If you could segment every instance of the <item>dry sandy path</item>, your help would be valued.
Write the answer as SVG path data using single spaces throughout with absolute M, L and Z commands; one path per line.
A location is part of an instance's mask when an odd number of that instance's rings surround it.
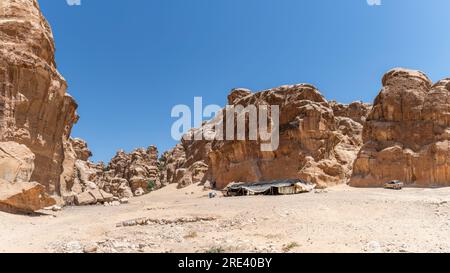
M 357 189 L 346 186 L 338 186 L 321 193 L 312 193 L 290 196 L 262 196 L 209 199 L 201 188 L 194 186 L 181 190 L 170 186 L 151 194 L 130 200 L 130 204 L 114 207 L 95 206 L 87 207 L 70 207 L 58 212 L 50 212 L 46 215 L 33 217 L 0 213 L 0 252 L 80 252 L 89 247 L 101 252 L 206 252 L 216 251 L 239 252 L 450 252 L 450 188 L 434 189 L 406 189 L 399 192 L 381 189 Z M 142 217 L 167 220 L 190 217 L 199 217 L 212 216 L 217 220 L 191 223 L 151 224 L 145 226 L 115 227 L 119 222 Z

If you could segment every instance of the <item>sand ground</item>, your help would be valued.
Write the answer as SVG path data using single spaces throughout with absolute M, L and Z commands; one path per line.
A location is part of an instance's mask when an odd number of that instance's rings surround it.
M 148 195 L 130 200 L 129 204 L 113 207 L 98 206 L 65 208 L 58 212 L 47 211 L 38 216 L 13 215 L 0 212 L 0 252 L 279 252 L 450 252 L 450 188 L 432 189 L 405 189 L 401 191 L 378 189 L 358 189 L 342 185 L 322 191 L 290 196 L 258 196 L 225 198 L 220 195 L 212 200 L 202 188 L 194 185 L 179 191 L 172 185 Z M 152 223 L 144 226 L 116 227 L 116 223 L 142 217 L 158 220 L 169 220 L 182 219 L 175 223 Z M 183 222 L 183 219 L 195 219 L 195 217 L 213 217 L 208 221 Z

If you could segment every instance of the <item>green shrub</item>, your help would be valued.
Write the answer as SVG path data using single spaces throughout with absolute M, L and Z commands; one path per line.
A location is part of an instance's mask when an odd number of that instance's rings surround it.
M 147 189 L 149 192 L 154 190 L 156 186 L 156 185 L 155 181 L 151 180 L 148 180 L 147 187 Z

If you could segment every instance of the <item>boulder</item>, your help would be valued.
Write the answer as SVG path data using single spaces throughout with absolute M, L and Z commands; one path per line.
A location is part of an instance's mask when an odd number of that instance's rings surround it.
M 141 188 L 139 188 L 134 191 L 134 196 L 138 196 L 137 197 L 141 196 L 145 194 L 145 191 Z
M 104 198 L 101 192 L 99 191 L 101 190 L 96 189 L 94 190 L 87 191 L 95 198 L 96 202 L 94 203 L 100 203 L 104 202 Z
M 34 182 L 21 182 L 11 183 L 0 178 L 0 211 L 3 211 L 11 213 L 32 213 L 42 209 L 46 207 L 54 206 L 56 203 L 55 199 L 54 199 L 47 194 L 44 186 L 38 183 Z
M 89 192 L 84 192 L 75 196 L 75 204 L 81 206 L 88 205 L 92 205 L 97 203 L 97 199 Z
M 112 202 L 114 199 L 114 195 L 113 195 L 102 190 L 100 190 L 100 193 L 102 197 L 104 202 Z

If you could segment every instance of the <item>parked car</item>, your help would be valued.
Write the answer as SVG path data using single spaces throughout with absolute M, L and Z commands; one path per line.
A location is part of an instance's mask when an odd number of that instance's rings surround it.
M 401 190 L 404 186 L 404 183 L 398 180 L 392 180 L 394 181 L 390 181 L 386 183 L 384 187 L 387 189 Z

